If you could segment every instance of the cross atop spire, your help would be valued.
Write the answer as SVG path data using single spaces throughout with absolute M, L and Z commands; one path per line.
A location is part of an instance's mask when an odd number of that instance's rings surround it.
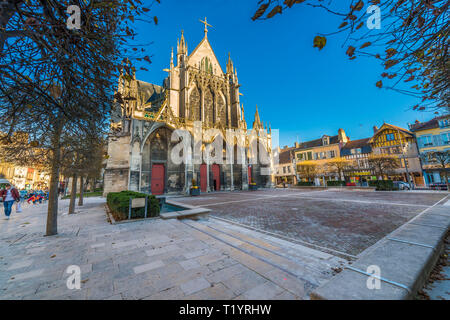
M 199 21 L 205 25 L 204 33 L 205 31 L 205 37 L 207 36 L 208 30 L 207 28 L 208 26 L 211 27 L 213 26 L 207 23 L 207 18 L 205 17 L 204 21 L 200 20 Z

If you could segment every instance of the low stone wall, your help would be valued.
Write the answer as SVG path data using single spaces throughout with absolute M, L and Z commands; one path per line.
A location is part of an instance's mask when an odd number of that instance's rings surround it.
M 347 191 L 345 190 L 365 191 L 375 191 L 376 188 L 374 187 L 370 187 L 352 186 L 291 186 L 288 188 L 299 189 L 323 189 L 340 190 Z
M 346 191 L 348 190 L 359 191 L 376 191 L 376 187 L 371 187 L 353 186 L 329 186 L 328 189 L 338 190 L 342 190 Z
M 359 258 L 337 275 L 311 293 L 311 299 L 327 299 L 336 300 L 340 299 L 353 300 L 395 300 L 414 299 L 427 280 L 431 271 L 442 253 L 444 246 L 443 241 L 450 227 L 450 213 L 449 206 L 442 205 L 447 201 L 448 196 L 439 203 L 416 217 L 360 254 Z M 381 280 L 379 289 L 370 289 L 368 283 L 373 283 L 372 271 L 368 270 L 369 265 L 379 267 L 380 272 L 379 279 Z

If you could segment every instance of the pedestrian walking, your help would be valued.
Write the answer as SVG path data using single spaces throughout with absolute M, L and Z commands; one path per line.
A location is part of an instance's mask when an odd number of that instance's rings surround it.
M 17 201 L 18 203 L 20 200 L 20 196 L 18 190 L 10 185 L 11 184 L 7 184 L 5 189 L 0 192 L 0 196 L 2 197 L 4 206 L 4 211 L 6 218 L 6 220 L 9 220 L 12 209 L 13 204 Z

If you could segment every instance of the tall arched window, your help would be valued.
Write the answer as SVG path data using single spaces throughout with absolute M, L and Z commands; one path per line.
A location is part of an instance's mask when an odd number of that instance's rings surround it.
M 201 61 L 201 70 L 207 73 L 213 73 L 212 63 L 210 61 L 208 57 L 204 57 Z
M 212 126 L 212 125 L 214 121 L 214 99 L 212 91 L 209 87 L 205 92 L 204 105 L 205 119 L 204 119 L 206 124 L 210 126 Z
M 201 119 L 201 102 L 200 93 L 196 85 L 193 90 L 191 92 L 189 100 L 189 119 L 193 121 L 200 121 Z
M 216 121 L 217 123 L 221 123 L 225 128 L 227 123 L 227 118 L 226 105 L 223 97 L 220 93 L 218 94 L 217 95 L 217 115 L 218 119 Z

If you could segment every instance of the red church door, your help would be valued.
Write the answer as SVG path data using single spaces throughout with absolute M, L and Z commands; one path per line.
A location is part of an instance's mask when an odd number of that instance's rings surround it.
M 162 195 L 164 192 L 164 187 L 165 169 L 163 164 L 153 164 L 152 166 L 151 179 L 151 193 L 154 195 Z
M 213 181 L 214 185 L 213 186 L 215 191 L 221 190 L 220 189 L 220 167 L 218 164 L 214 164 L 212 165 Z
M 248 183 L 250 184 L 252 181 L 252 167 L 250 166 L 248 166 Z
M 206 164 L 201 164 L 200 167 L 200 188 L 202 192 L 206 192 L 207 190 L 207 168 Z

